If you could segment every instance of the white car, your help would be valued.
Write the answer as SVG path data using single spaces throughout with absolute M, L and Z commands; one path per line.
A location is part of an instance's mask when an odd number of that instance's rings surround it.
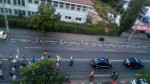
M 144 83 L 143 79 L 139 79 L 139 81 L 138 83 L 136 79 L 132 80 L 131 79 L 131 84 L 149 84 L 145 82 Z
M 7 37 L 7 36 L 6 32 L 2 31 L 0 31 L 0 39 L 6 39 Z

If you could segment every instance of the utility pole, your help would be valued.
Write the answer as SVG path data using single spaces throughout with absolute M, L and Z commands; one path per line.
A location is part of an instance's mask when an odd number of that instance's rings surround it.
M 137 27 L 141 22 L 145 15 L 143 16 L 142 16 L 138 23 L 137 25 L 136 23 L 134 30 L 130 36 L 129 35 L 128 41 L 128 43 L 131 39 L 133 35 L 136 30 Z
M 5 19 L 6 29 L 7 34 L 9 34 L 9 30 L 7 17 L 6 12 L 4 0 L 2 0 L 3 8 L 4 15 Z

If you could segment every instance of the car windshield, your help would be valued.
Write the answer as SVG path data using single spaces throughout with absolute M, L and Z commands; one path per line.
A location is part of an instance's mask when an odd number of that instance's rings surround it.
M 2 35 L 5 35 L 5 32 L 3 32 Z
M 95 58 L 93 59 L 96 64 L 100 62 L 99 61 L 98 58 Z

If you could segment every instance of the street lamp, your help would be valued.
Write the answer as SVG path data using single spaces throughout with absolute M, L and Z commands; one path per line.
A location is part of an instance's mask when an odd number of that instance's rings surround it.
M 9 34 L 9 30 L 7 17 L 6 12 L 5 5 L 4 4 L 4 0 L 2 0 L 3 7 L 4 15 L 5 19 L 6 29 L 7 34 Z
M 142 16 L 137 25 L 135 25 L 134 31 L 132 33 L 129 37 L 128 39 L 128 43 L 130 41 L 133 35 L 136 30 L 137 27 L 145 16 L 146 15 Z

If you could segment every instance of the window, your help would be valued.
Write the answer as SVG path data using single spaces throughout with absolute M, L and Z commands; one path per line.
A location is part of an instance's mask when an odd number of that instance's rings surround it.
M 58 7 L 58 2 L 54 1 L 54 7 Z
M 47 0 L 47 1 L 51 6 L 52 4 L 52 0 Z
M 28 3 L 32 3 L 32 0 L 28 0 Z
M 15 6 L 17 3 L 17 1 L 15 0 L 13 0 Z
M 6 0 L 4 0 L 4 3 L 6 3 Z
M 28 16 L 31 16 L 31 11 L 28 11 Z
M 10 4 L 11 4 L 10 0 L 7 0 L 7 3 Z
M 0 12 L 3 13 L 4 12 L 2 7 L 1 9 L 0 7 Z
M 34 0 L 35 5 L 36 4 L 39 4 L 39 1 L 38 0 Z
M 26 15 L 26 12 L 24 11 L 23 10 L 21 14 L 23 15 Z
M 9 10 L 9 14 L 12 14 L 12 10 L 10 8 Z
M 60 7 L 58 8 L 64 8 L 64 3 L 60 2 Z
M 79 4 L 77 7 L 77 11 L 80 11 L 81 10 L 81 6 Z
M 71 6 L 71 10 L 75 10 L 75 5 L 73 3 Z
M 76 18 L 76 20 L 81 21 L 83 19 L 79 18 Z
M 16 15 L 18 15 L 18 10 L 14 9 L 16 10 L 14 10 Z
M 0 0 L 0 3 L 2 3 L 2 0 Z
M 83 6 L 83 7 L 82 11 L 86 11 L 87 7 Z
M 45 4 L 45 0 L 41 0 L 41 3 Z
M 25 6 L 25 0 L 22 0 L 22 6 Z
M 66 3 L 66 9 L 70 9 L 70 4 Z
M 5 9 L 6 13 L 8 13 L 8 9 L 6 7 Z
M 71 17 L 69 16 L 65 16 L 65 19 L 71 19 Z
M 22 5 L 20 3 L 20 0 L 18 0 L 18 5 Z

